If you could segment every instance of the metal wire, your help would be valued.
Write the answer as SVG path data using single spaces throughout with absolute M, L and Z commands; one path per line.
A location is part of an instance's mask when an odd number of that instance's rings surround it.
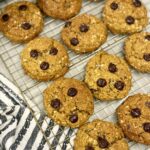
M 24 74 L 24 72 L 20 64 L 20 53 L 25 45 L 15 44 L 11 42 L 1 34 L 0 37 L 0 56 L 9 72 L 14 80 L 14 81 L 21 91 L 28 106 L 32 112 L 37 123 L 45 137 L 45 138 L 49 145 L 52 150 L 56 148 L 51 146 L 51 139 L 58 136 L 59 138 L 59 134 L 63 134 L 67 135 L 69 131 L 75 131 L 71 129 L 60 127 L 60 132 L 56 134 L 53 131 L 53 136 L 49 138 L 45 135 L 44 131 L 41 125 L 43 121 L 48 124 L 47 120 L 42 120 L 39 123 L 35 116 L 39 113 L 44 113 L 46 116 L 43 106 L 43 100 L 42 93 L 45 88 L 51 83 L 49 82 L 40 82 L 32 80 L 31 78 Z M 91 53 L 81 55 L 77 55 L 73 52 L 68 49 L 68 53 L 70 57 L 71 62 L 69 71 L 66 75 L 66 77 L 75 78 L 82 80 L 84 79 L 85 66 L 89 59 L 99 51 L 103 49 L 108 52 L 122 57 L 123 55 L 122 45 L 126 36 L 113 35 L 109 32 L 109 37 L 106 43 L 102 47 Z M 115 122 L 115 110 L 117 107 L 123 100 L 119 101 L 107 102 L 102 102 L 95 100 L 95 107 L 94 114 L 91 116 L 90 121 L 96 118 L 102 119 Z M 150 88 L 150 75 L 146 74 L 139 73 L 132 69 L 133 81 L 133 86 L 129 94 L 130 95 L 139 92 L 143 92 L 147 93 Z M 60 37 L 60 32 L 65 22 L 61 21 L 55 20 L 51 18 L 45 17 L 45 26 L 44 30 L 41 34 L 41 36 L 46 36 L 54 38 L 61 42 Z M 84 0 L 83 5 L 83 9 L 82 7 L 81 13 L 87 13 L 92 14 L 100 18 L 103 5 L 104 5 L 104 0 L 97 3 L 92 3 L 86 0 Z M 137 144 L 133 142 L 129 142 L 130 148 L 133 150 L 139 149 L 141 150 L 148 149 L 148 147 Z M 34 102 L 34 106 L 31 107 L 26 98 L 26 96 L 30 98 Z M 0 8 L 2 8 L 9 3 L 13 1 L 8 0 L 0 5 Z M 60 150 L 64 141 L 59 142 L 59 139 L 56 139 L 56 143 L 60 146 Z M 69 135 L 68 138 L 70 148 L 67 149 L 73 149 L 73 144 L 70 140 Z M 145 30 L 150 32 L 150 22 Z M 39 108 L 40 112 L 35 112 L 33 111 L 35 107 Z M 147 2 L 146 6 L 150 9 L 150 2 Z M 70 136 L 75 138 L 75 133 Z M 55 125 L 56 128 L 59 125 Z

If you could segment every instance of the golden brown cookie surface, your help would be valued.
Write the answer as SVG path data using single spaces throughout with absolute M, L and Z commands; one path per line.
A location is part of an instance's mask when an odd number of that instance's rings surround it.
M 95 17 L 96 16 L 85 14 L 83 14 L 73 19 L 66 23 L 66 24 L 62 31 L 61 35 L 62 39 L 66 45 L 77 53 L 83 53 L 90 52 L 95 50 L 105 42 L 107 38 L 107 31 L 106 27 L 102 21 Z
M 49 16 L 53 17 L 53 18 L 65 20 L 70 18 L 78 14 L 81 8 L 82 4 L 82 0 L 38 0 L 38 4 L 41 9 Z
M 137 142 L 145 144 L 150 144 L 150 95 L 146 94 L 137 94 L 127 98 L 124 103 L 119 106 L 117 110 L 118 120 L 119 123 L 125 135 L 130 139 Z
M 123 139 L 124 137 L 124 136 L 120 128 L 116 125 L 110 122 L 108 122 L 100 120 L 94 120 L 93 122 L 85 124 L 78 130 L 77 135 L 75 141 L 74 149 L 77 150 L 100 150 L 104 149 L 113 150 L 129 150 L 127 142 Z
M 114 55 L 111 55 L 103 51 L 97 54 L 92 58 L 89 61 L 86 67 L 85 81 L 95 97 L 100 100 L 115 100 L 123 98 L 127 95 L 131 87 L 131 73 L 126 63 L 123 59 L 118 57 Z
M 67 52 L 63 45 L 56 41 L 56 40 L 44 37 L 39 37 L 41 38 L 37 38 L 29 42 L 21 54 L 21 62 L 24 69 L 27 74 L 34 79 L 40 80 L 43 81 L 55 79 L 59 77 L 64 75 L 68 70 L 69 64 L 69 60 Z
M 104 21 L 112 33 L 119 34 L 123 34 L 134 33 L 139 31 L 143 29 L 148 23 L 147 11 L 145 7 L 140 0 L 107 0 L 105 6 L 103 10 L 103 15 Z
M 17 2 L 10 4 L 9 5 L 5 7 L 0 16 L 0 29 L 4 34 L 7 37 L 11 40 L 17 42 L 24 42 L 28 41 L 32 39 L 36 36 L 42 31 L 43 27 L 43 18 L 39 9 L 33 3 L 25 1 L 20 1 L 22 2 Z
M 139 71 L 143 72 L 147 72 L 150 73 L 150 33 L 142 32 L 141 33 L 137 33 L 128 37 L 125 43 L 124 49 L 125 51 L 125 55 L 126 59 L 130 65 Z
M 78 127 L 85 123 L 93 112 L 94 107 L 94 103 L 92 95 L 90 91 L 83 82 L 73 79 L 62 78 L 57 80 L 47 88 L 44 92 L 44 105 L 47 113 L 50 118 L 51 118 L 57 123 L 64 126 L 68 126 L 74 128 Z

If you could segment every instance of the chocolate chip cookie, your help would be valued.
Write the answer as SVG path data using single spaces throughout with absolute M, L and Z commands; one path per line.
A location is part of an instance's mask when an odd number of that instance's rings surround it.
M 42 31 L 43 27 L 43 18 L 39 9 L 33 3 L 25 1 L 20 1 L 22 2 L 17 2 L 10 4 L 9 5 L 5 7 L 0 16 L 0 29 L 4 34 L 7 37 L 11 40 L 15 42 L 24 42 L 28 41 L 32 39 L 36 36 Z
M 106 27 L 103 22 L 94 16 L 92 15 L 83 14 L 67 22 L 66 23 L 64 28 L 62 31 L 61 35 L 62 39 L 66 45 L 77 53 L 83 53 L 90 52 L 95 50 L 105 42 L 107 37 L 107 31 Z
M 89 123 L 86 124 L 79 129 L 77 133 L 76 140 L 75 138 L 74 150 L 98 150 L 102 149 L 119 150 L 129 150 L 127 142 L 123 139 L 124 137 L 124 136 L 121 129 L 116 125 L 110 122 L 108 122 L 100 120 L 94 120 L 93 122 Z
M 57 80 L 44 91 L 44 105 L 47 113 L 50 118 L 51 118 L 57 123 L 64 126 L 68 126 L 74 128 L 78 127 L 85 123 L 93 112 L 94 107 L 94 103 L 92 95 L 90 91 L 83 82 L 82 82 L 75 79 L 63 78 Z
M 41 38 L 37 38 L 29 42 L 24 50 L 22 51 L 21 56 L 21 62 L 24 69 L 27 74 L 34 79 L 40 80 L 43 81 L 55 79 L 59 77 L 64 75 L 68 70 L 69 64 L 69 60 L 67 52 L 63 45 L 56 41 L 56 40 L 44 37 L 39 37 Z
M 147 11 L 145 7 L 140 0 L 107 0 L 105 6 L 103 10 L 103 17 L 104 21 L 111 32 L 115 34 L 125 34 L 134 33 L 142 30 L 148 23 Z
M 125 55 L 126 59 L 130 65 L 136 69 L 137 70 L 143 72 L 149 72 L 150 74 L 150 33 L 142 32 L 141 33 L 137 33 L 133 35 L 129 36 L 125 43 L 124 50 L 125 48 Z
M 38 0 L 38 4 L 39 6 L 43 11 L 44 12 L 49 16 L 54 17 L 52 18 L 66 20 L 78 14 L 81 8 L 82 4 L 82 0 Z
M 86 70 L 85 81 L 95 97 L 98 99 L 103 100 L 116 100 L 124 98 L 128 93 L 131 87 L 131 73 L 127 65 L 124 60 L 114 55 L 111 55 L 103 51 L 101 53 L 100 51 L 97 55 L 90 59 L 86 67 Z
M 150 145 L 150 95 L 146 94 L 137 94 L 127 98 L 127 100 L 117 108 L 117 112 L 118 118 L 119 123 L 125 135 L 130 139 L 137 142 Z

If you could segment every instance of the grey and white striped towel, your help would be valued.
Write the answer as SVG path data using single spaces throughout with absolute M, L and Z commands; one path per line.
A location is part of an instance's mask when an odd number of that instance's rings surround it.
M 73 141 L 75 134 L 75 130 L 67 128 L 62 127 L 57 125 L 50 119 L 39 112 L 38 108 L 34 107 L 34 110 L 37 118 L 40 124 L 42 129 L 39 128 L 33 116 L 33 115 L 26 105 L 26 104 L 23 100 L 19 90 L 18 89 L 18 88 L 2 75 L 0 73 L 0 150 L 43 150 L 41 149 L 48 150 L 67 150 L 72 149 Z M 43 135 L 42 130 L 43 130 L 49 142 L 49 145 L 48 143 Z M 30 106 L 34 105 L 29 99 Z

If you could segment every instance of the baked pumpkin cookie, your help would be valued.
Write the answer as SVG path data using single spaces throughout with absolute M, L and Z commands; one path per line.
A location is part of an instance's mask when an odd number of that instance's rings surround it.
M 27 74 L 34 79 L 42 81 L 50 80 L 55 79 L 59 77 L 64 75 L 68 70 L 69 66 L 69 60 L 67 52 L 63 45 L 56 41 L 56 40 L 45 37 L 39 37 L 41 38 L 37 38 L 29 42 L 21 54 L 21 62 L 24 69 Z
M 110 122 L 108 122 L 100 120 L 94 120 L 93 122 L 85 124 L 78 130 L 77 135 L 75 139 L 74 150 L 99 150 L 103 149 L 114 150 L 129 150 L 129 148 L 127 143 L 124 139 L 123 140 L 124 136 L 121 129 L 116 125 Z
M 55 81 L 44 91 L 44 103 L 45 109 L 49 117 L 51 118 L 57 123 L 64 126 L 68 126 L 74 128 L 81 126 L 83 124 L 89 119 L 90 115 L 92 115 L 94 107 L 94 101 L 92 95 L 90 91 L 83 82 L 79 81 L 75 79 L 63 78 L 62 78 Z
M 137 70 L 142 72 L 146 72 L 150 73 L 150 33 L 142 32 L 141 33 L 137 33 L 133 35 L 129 36 L 125 42 L 125 43 L 124 47 L 126 60 L 127 60 L 129 64 Z
M 68 47 L 69 48 L 73 50 L 77 53 L 83 53 L 90 52 L 95 50 L 99 47 L 106 41 L 107 37 L 107 30 L 105 24 L 99 19 L 92 15 L 84 14 L 83 14 L 79 16 L 67 22 L 66 22 L 65 26 L 62 31 L 61 36 L 63 41 Z
M 118 120 L 119 124 L 123 131 L 126 136 L 127 137 L 132 140 L 137 142 L 150 145 L 150 95 L 146 94 L 135 94 L 137 95 L 130 96 L 126 99 L 124 103 L 120 105 L 117 109 Z
M 41 32 L 43 28 L 43 18 L 39 9 L 36 5 L 30 2 L 26 1 L 19 1 L 21 2 L 16 2 L 8 5 L 3 9 L 1 14 L 0 15 L 0 31 L 2 31 L 6 37 L 15 42 L 26 42 L 32 39 L 38 35 Z
M 148 23 L 147 11 L 145 7 L 140 0 L 107 0 L 104 7 L 103 12 L 103 18 L 108 28 L 112 33 L 117 34 L 128 34 L 137 32 L 142 30 Z
M 116 100 L 124 98 L 128 93 L 131 87 L 131 82 L 132 76 L 131 78 L 131 73 L 128 66 L 124 60 L 114 55 L 111 55 L 103 51 L 97 54 L 92 58 L 89 61 L 86 67 L 85 81 L 95 97 L 100 100 Z
M 73 17 L 74 16 L 78 14 L 81 8 L 82 4 L 82 0 L 38 0 L 38 4 L 40 8 L 41 8 L 43 12 L 49 16 L 54 17 L 52 18 L 66 20 Z

